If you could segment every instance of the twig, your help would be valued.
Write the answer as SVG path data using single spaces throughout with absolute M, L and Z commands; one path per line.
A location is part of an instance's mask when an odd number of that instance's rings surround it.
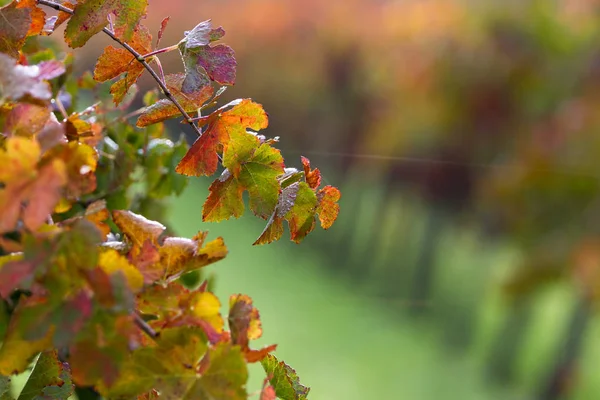
M 141 63 L 157 83 L 167 98 L 174 104 L 186 121 L 194 130 L 201 137 L 202 132 L 189 115 L 174 97 L 158 75 L 148 63 L 145 59 L 144 56 L 139 53 L 128 44 L 120 39 L 109 29 L 103 27 L 102 31 L 118 43 L 130 53 L 134 56 L 137 61 Z M 38 4 L 40 4 L 54 9 L 58 11 L 62 11 L 72 15 L 74 14 L 73 10 L 62 5 L 49 0 L 36 0 Z
M 146 323 L 136 311 L 133 315 L 135 324 L 146 334 L 150 337 L 154 339 L 156 339 L 159 335 L 155 330 Z

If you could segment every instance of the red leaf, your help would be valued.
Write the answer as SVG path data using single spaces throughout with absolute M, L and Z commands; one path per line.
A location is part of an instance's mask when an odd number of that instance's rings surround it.
M 160 41 L 161 40 L 168 23 L 170 19 L 170 16 L 166 16 L 161 22 L 161 26 L 158 32 L 157 37 L 156 48 L 158 48 Z

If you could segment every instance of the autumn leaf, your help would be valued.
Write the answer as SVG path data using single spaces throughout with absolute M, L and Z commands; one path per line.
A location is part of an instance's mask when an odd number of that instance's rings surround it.
M 86 335 L 69 347 L 69 356 L 68 361 L 72 369 L 72 379 L 76 385 L 89 386 L 110 386 L 116 383 L 122 372 L 126 367 L 132 347 L 135 348 L 139 346 L 140 333 L 135 327 L 129 311 L 125 314 L 98 310 L 86 330 Z
M 306 157 L 301 157 L 301 161 L 303 165 L 305 176 L 306 181 L 311 189 L 315 190 L 320 187 L 321 181 L 321 176 L 320 172 L 318 168 L 313 170 L 311 169 L 310 162 Z
M 337 188 L 330 186 L 326 186 L 319 191 L 317 195 L 319 203 L 317 210 L 321 224 L 324 230 L 330 228 L 337 218 L 340 208 L 338 202 L 340 200 L 341 194 Z
M 280 189 L 279 183 L 276 178 L 283 172 L 283 160 L 278 150 L 264 143 L 256 151 L 251 158 L 242 164 L 237 177 L 232 174 L 227 170 L 221 177 L 213 182 L 209 189 L 210 193 L 203 207 L 203 221 L 219 221 L 233 216 L 237 218 L 243 213 L 244 207 L 242 195 L 246 189 L 249 194 L 250 209 L 258 216 L 266 219 L 273 211 L 277 203 Z
M 196 113 L 199 108 L 210 99 L 213 93 L 213 88 L 210 86 L 204 86 L 200 88 L 192 93 L 184 93 L 182 90 L 182 85 L 184 78 L 183 74 L 179 73 L 177 74 L 170 74 L 165 76 L 165 84 L 175 99 L 184 109 L 188 113 Z M 136 125 L 139 127 L 143 127 L 163 121 L 167 119 L 176 117 L 181 115 L 176 106 L 168 99 L 162 99 L 157 102 L 147 107 L 137 120 Z
M 106 206 L 106 200 L 98 200 L 89 205 L 86 209 L 84 216 L 84 218 L 93 223 L 98 229 L 102 234 L 105 238 L 111 231 L 111 227 L 104 221 L 110 220 L 110 214 Z
M 74 141 L 54 147 L 44 155 L 44 160 L 50 160 L 61 161 L 65 166 L 68 179 L 66 190 L 67 197 L 76 199 L 83 195 L 94 191 L 96 187 L 96 177 L 95 172 L 98 162 L 98 155 L 96 150 L 92 147 L 86 144 L 75 141 Z
M 275 350 L 277 346 L 275 345 L 268 346 L 260 350 L 253 350 L 249 348 L 249 341 L 260 338 L 262 334 L 262 328 L 258 310 L 252 304 L 252 299 L 246 295 L 239 294 L 230 296 L 228 321 L 231 334 L 232 343 L 236 344 L 240 346 L 247 362 L 254 362 L 259 361 L 264 358 L 267 354 Z
M 10 231 L 14 229 L 21 216 L 27 229 L 36 230 L 45 222 L 59 200 L 62 188 L 66 182 L 66 167 L 61 160 L 53 159 L 42 165 L 37 166 L 41 150 L 37 141 L 18 137 L 10 137 L 5 142 L 6 148 L 0 151 L 0 164 L 4 166 L 0 172 L 0 181 L 5 185 L 0 191 L 0 214 L 4 215 L 0 222 L 0 233 Z M 26 202 L 27 204 L 21 207 Z
M 10 375 L 23 372 L 35 356 L 41 351 L 50 349 L 52 342 L 53 331 L 49 331 L 41 338 L 37 340 L 28 340 L 25 336 L 25 332 L 21 329 L 23 312 L 27 307 L 26 301 L 20 301 L 16 309 L 12 314 L 6 335 L 3 340 L 0 349 L 0 375 Z
M 21 136 L 30 138 L 43 129 L 49 120 L 51 113 L 51 109 L 47 106 L 23 103 L 18 103 L 5 114 L 5 123 L 2 131 L 7 133 L 11 136 Z M 0 118 L 3 114 L 0 110 Z
M 126 279 L 129 289 L 134 293 L 139 292 L 142 288 L 144 283 L 144 279 L 140 271 L 129 262 L 126 257 L 120 254 L 116 250 L 110 249 L 105 249 L 104 251 L 100 252 L 98 264 L 101 269 L 109 276 L 118 273 L 122 274 Z
M 14 57 L 18 57 L 18 52 L 23 46 L 26 37 L 39 34 L 42 30 L 45 24 L 45 14 L 41 9 L 37 7 L 35 0 L 23 0 L 19 1 L 13 1 L 6 5 L 0 8 L 0 32 L 2 32 L 2 36 L 0 36 L 0 52 L 8 54 Z
M 317 186 L 313 188 L 306 182 L 295 182 L 283 188 L 276 208 L 269 219 L 266 226 L 254 245 L 270 243 L 281 238 L 283 231 L 283 220 L 287 221 L 290 229 L 291 239 L 299 244 L 315 227 L 315 217 L 317 213 L 323 229 L 330 228 L 338 216 L 339 210 L 338 202 L 341 195 L 338 189 L 329 185 L 315 193 Z M 303 161 L 306 173 L 310 174 L 317 170 L 310 170 L 310 164 Z M 306 180 L 312 180 L 313 187 L 321 179 L 315 179 L 316 173 Z
M 310 390 L 311 389 L 300 384 L 299 379 L 294 369 L 293 369 L 283 362 L 281 362 L 274 356 L 269 353 L 261 362 L 262 365 L 267 374 L 270 378 L 269 380 L 276 393 L 277 397 L 283 400 L 305 400 Z
M 243 400 L 247 399 L 247 395 L 245 387 L 248 377 L 247 367 L 240 348 L 227 343 L 220 343 L 210 349 L 205 358 L 209 361 L 202 360 L 208 363 L 208 367 L 204 372 L 198 383 L 190 389 L 190 393 L 196 398 L 210 398 L 228 400 Z
M 71 381 L 69 367 L 67 363 L 62 362 L 58 359 L 57 350 L 43 352 L 40 355 L 31 374 L 21 392 L 17 400 L 45 399 L 66 400 L 74 393 L 74 387 Z
M 134 351 L 123 366 L 122 372 L 117 380 L 111 385 L 100 385 L 99 390 L 105 397 L 128 397 L 154 389 L 158 390 L 164 398 L 202 398 L 190 394 L 190 390 L 196 385 L 200 379 L 197 369 L 199 362 L 207 350 L 206 339 L 203 331 L 199 327 L 188 326 L 163 329 L 155 345 L 141 347 Z
M 263 386 L 260 395 L 259 400 L 276 400 L 277 397 L 274 389 L 269 383 L 269 377 L 268 377 L 264 379 Z
M 210 20 L 206 20 L 198 24 L 190 31 L 184 31 L 184 38 L 181 42 L 186 49 L 192 49 L 203 46 L 207 45 L 210 41 L 210 33 L 212 29 L 212 25 Z
M 63 11 L 59 11 L 58 15 L 46 18 L 45 24 L 43 30 L 43 35 L 49 35 L 53 33 L 56 29 L 71 17 L 71 14 Z M 61 0 L 61 4 L 65 7 L 72 10 L 76 6 L 72 2 L 65 0 Z
M 222 44 L 214 46 L 209 45 L 212 42 L 218 40 L 224 36 L 225 32 L 222 28 L 213 29 L 210 20 L 199 23 L 191 31 L 185 32 L 185 36 L 179 44 L 179 48 L 185 69 L 185 79 L 182 86 L 182 91 L 187 93 L 196 91 L 200 88 L 210 84 L 210 80 L 216 82 L 222 85 L 233 85 L 235 81 L 236 69 L 236 61 L 234 55 L 234 51 L 228 46 Z
M 115 78 L 121 74 L 125 74 L 122 78 L 113 84 L 110 89 L 115 105 L 121 103 L 130 87 L 134 84 L 144 71 L 144 67 L 142 63 L 138 62 L 130 52 L 123 48 L 116 48 L 112 46 L 107 46 L 101 56 L 99 57 L 94 70 L 94 79 L 100 82 Z M 142 25 L 138 25 L 134 31 L 129 45 L 140 54 L 148 54 L 152 49 L 151 44 L 152 38 L 148 29 Z
M 246 158 L 259 146 L 259 141 L 253 135 L 245 133 L 247 128 L 257 131 L 268 127 L 268 117 L 261 105 L 248 99 L 233 102 L 212 113 L 208 118 L 208 124 L 202 135 L 195 142 L 181 161 L 177 166 L 176 172 L 190 176 L 212 175 L 216 172 L 218 161 L 217 151 L 220 145 L 225 146 L 224 155 L 224 165 L 229 168 L 234 166 L 236 158 Z M 230 138 L 231 134 L 242 143 L 230 145 Z M 224 111 L 227 107 L 233 105 L 231 109 Z
M 44 80 L 52 79 L 64 72 L 64 68 L 57 68 L 57 62 L 48 63 L 46 68 L 42 68 L 45 64 L 35 65 L 17 65 L 16 60 L 4 54 L 0 53 L 0 87 L 2 90 L 0 93 L 0 103 L 6 99 L 18 101 L 18 100 L 36 103 L 47 101 L 52 97 L 49 84 Z
M 161 25 L 157 35 L 157 39 L 155 47 L 158 48 L 159 45 L 167 26 L 170 19 L 170 16 L 166 16 L 161 22 Z
M 159 237 L 167 227 L 155 221 L 152 221 L 138 214 L 124 210 L 116 210 L 111 213 L 116 225 L 131 242 L 136 247 L 141 248 L 144 244 L 144 242 L 148 241 L 153 245 L 158 246 Z
M 144 314 L 153 316 L 152 324 L 157 330 L 180 326 L 197 326 L 203 329 L 208 339 L 213 343 L 220 342 L 224 322 L 220 312 L 220 303 L 218 299 L 213 293 L 197 290 L 192 291 L 185 288 L 178 281 L 174 281 L 165 286 L 157 285 L 148 288 L 138 295 L 138 309 Z
M 175 237 L 166 238 L 159 249 L 160 261 L 161 266 L 164 271 L 163 275 L 163 279 L 168 280 L 172 280 L 177 278 L 183 274 L 203 267 L 223 259 L 227 253 L 227 249 L 222 238 L 218 238 L 208 243 L 203 247 L 204 236 L 200 236 L 199 238 L 191 239 Z
M 283 160 L 279 151 L 266 144 L 262 144 L 247 161 L 243 162 L 239 168 L 239 174 L 235 176 L 229 172 L 225 173 L 210 186 L 210 193 L 203 207 L 203 221 L 212 221 L 216 222 L 233 216 L 237 218 L 242 214 L 244 207 L 242 196 L 243 192 L 247 190 L 249 194 L 249 205 L 254 214 L 265 219 L 269 217 L 277 205 L 280 187 L 277 177 L 283 173 Z
M 93 36 L 101 31 L 108 25 L 108 19 L 110 15 L 115 18 L 114 26 L 116 31 L 120 32 L 119 36 L 121 40 L 127 41 L 131 40 L 135 28 L 142 17 L 146 14 L 147 0 L 85 0 L 83 1 L 78 1 L 74 9 L 74 13 L 68 22 L 65 31 L 65 40 L 68 45 L 73 48 L 81 47 Z

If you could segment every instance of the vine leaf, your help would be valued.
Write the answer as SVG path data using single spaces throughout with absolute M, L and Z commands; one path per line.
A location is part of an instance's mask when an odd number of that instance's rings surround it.
M 260 395 L 259 400 L 276 400 L 277 397 L 274 388 L 270 385 L 269 381 L 269 377 L 268 377 L 264 380 L 262 389 Z
M 4 338 L 0 347 L 0 375 L 10 375 L 23 372 L 35 356 L 40 352 L 49 349 L 52 344 L 52 332 L 48 332 L 41 338 L 34 340 L 30 340 L 26 337 L 21 325 L 25 322 L 23 317 L 26 313 L 25 311 L 29 306 L 26 301 L 20 301 L 13 313 Z
M 340 208 L 337 202 L 340 200 L 341 194 L 339 190 L 332 186 L 326 186 L 319 191 L 317 195 L 319 201 L 319 205 L 317 209 L 321 225 L 325 229 L 330 228 L 337 218 Z
M 56 29 L 71 17 L 71 14 L 63 11 L 59 11 L 58 15 L 46 18 L 46 20 L 43 31 L 43 35 L 49 35 L 53 33 Z M 61 0 L 61 4 L 66 7 L 72 10 L 76 6 L 72 2 L 65 0 Z
M 231 334 L 232 343 L 240 346 L 247 362 L 254 362 L 262 360 L 268 353 L 275 350 L 277 346 L 273 345 L 267 346 L 260 350 L 253 350 L 249 348 L 249 341 L 257 339 L 262 336 L 262 329 L 258 310 L 252 304 L 252 299 L 246 295 L 239 294 L 230 296 L 228 321 Z
M 35 400 L 39 399 L 58 400 L 66 400 L 74 393 L 74 387 L 71 381 L 69 367 L 67 363 L 61 362 L 58 358 L 56 350 L 41 353 L 30 376 L 29 377 L 17 400 Z
M 254 214 L 265 219 L 269 217 L 277 205 L 280 187 L 277 177 L 284 172 L 283 159 L 280 152 L 267 144 L 261 144 L 246 161 L 242 162 L 236 175 L 225 169 L 221 177 L 214 181 L 209 188 L 210 192 L 208 197 L 203 206 L 203 221 L 210 221 L 217 222 L 232 216 L 237 218 L 243 213 L 244 205 L 242 195 L 245 190 L 249 192 L 249 205 Z
M 302 156 L 301 159 L 303 166 L 305 177 L 307 183 L 311 189 L 316 190 L 321 184 L 321 176 L 320 172 L 318 168 L 313 170 L 311 168 L 310 162 L 308 158 Z
M 210 398 L 228 400 L 243 400 L 247 399 L 247 395 L 245 387 L 248 377 L 247 366 L 239 346 L 233 346 L 228 343 L 220 343 L 209 349 L 208 353 L 202 361 L 203 367 L 208 363 L 208 368 L 202 372 L 203 374 L 193 391 L 195 398 Z
M 183 93 L 182 88 L 182 84 L 185 78 L 184 74 L 178 73 L 176 74 L 170 74 L 165 76 L 165 84 L 175 99 L 184 109 L 188 113 L 196 113 L 199 108 L 210 99 L 214 91 L 211 86 L 204 86 L 192 93 Z M 136 123 L 137 127 L 143 127 L 163 121 L 167 119 L 176 117 L 181 115 L 176 106 L 168 99 L 162 99 L 146 108 L 144 112 L 141 114 Z
M 119 377 L 110 385 L 100 385 L 99 390 L 105 397 L 129 397 L 155 389 L 161 393 L 161 397 L 170 398 L 195 398 L 190 396 L 190 391 L 199 380 L 197 369 L 200 360 L 205 354 L 207 350 L 206 340 L 202 329 L 192 326 L 184 326 L 164 329 L 156 341 L 156 345 L 140 347 L 131 354 L 124 364 Z
M 261 362 L 262 365 L 267 374 L 270 378 L 269 380 L 276 393 L 277 397 L 283 400 L 305 400 L 310 390 L 311 389 L 300 384 L 298 376 L 294 370 L 282 361 L 281 362 L 274 356 L 269 353 Z
M 176 279 L 184 273 L 198 269 L 223 259 L 227 253 L 227 249 L 221 237 L 205 244 L 206 233 L 200 233 L 191 239 L 176 237 L 169 237 L 159 240 L 159 238 L 165 229 L 163 225 L 147 219 L 140 215 L 127 211 L 113 211 L 113 220 L 126 237 L 131 241 L 132 247 L 129 253 L 129 258 L 137 267 L 146 282 L 154 278 L 169 281 Z
M 13 398 L 10 392 L 10 385 L 11 381 L 10 377 L 6 376 L 1 376 L 0 374 L 0 400 L 13 400 Z
M 17 65 L 16 60 L 5 54 L 0 53 L 0 85 L 2 88 L 2 95 L 4 99 L 13 100 L 19 100 L 32 103 L 43 104 L 52 97 L 49 84 L 44 80 L 53 79 L 66 71 L 63 65 L 56 61 L 51 61 L 37 65 Z
M 73 199 L 77 199 L 81 196 L 88 193 L 93 192 L 96 187 L 96 177 L 95 173 L 98 162 L 98 155 L 95 149 L 89 145 L 72 141 L 68 143 L 55 146 L 44 155 L 42 162 L 49 160 L 60 161 L 64 165 L 68 179 L 66 187 L 66 197 Z
M 126 74 L 111 86 L 110 92 L 113 96 L 113 100 L 116 105 L 120 104 L 131 86 L 137 81 L 145 69 L 142 63 L 138 62 L 130 52 L 123 48 L 116 48 L 112 46 L 107 46 L 101 56 L 99 57 L 94 70 L 94 80 L 101 82 L 115 78 L 122 74 Z M 140 54 L 148 54 L 152 49 L 152 37 L 148 29 L 142 25 L 137 25 L 132 35 L 129 45 Z
M 220 145 L 224 146 L 224 165 L 229 168 L 234 167 L 235 157 L 241 157 L 240 151 L 243 151 L 245 156 L 255 150 L 259 143 L 258 139 L 253 135 L 246 133 L 246 129 L 260 130 L 268 127 L 268 117 L 261 105 L 248 99 L 244 99 L 230 103 L 206 117 L 204 121 L 207 126 L 204 132 L 195 142 L 177 166 L 175 171 L 181 174 L 191 176 L 211 175 L 216 172 L 219 160 L 217 152 Z M 229 148 L 231 135 L 238 137 L 243 141 L 244 149 Z M 233 105 L 231 109 L 224 111 L 227 107 Z
M 2 36 L 0 36 L 0 51 L 16 58 L 25 41 L 26 37 L 39 34 L 42 30 L 45 24 L 45 15 L 44 11 L 37 7 L 35 0 L 25 0 L 17 1 L 15 0 L 0 8 L 0 32 L 2 32 Z
M 34 140 L 18 137 L 11 137 L 6 140 L 6 148 L 0 151 L 0 162 L 3 166 L 0 170 L 0 181 L 4 186 L 0 191 L 0 213 L 3 217 L 0 221 L 0 233 L 10 231 L 14 229 L 20 217 L 27 228 L 35 230 L 43 224 L 58 202 L 61 195 L 61 190 L 66 183 L 67 173 L 63 160 L 53 159 L 42 165 L 37 165 L 41 151 L 39 144 Z M 20 206 L 26 202 L 25 207 Z
M 185 32 L 185 36 L 179 44 L 179 48 L 184 65 L 186 74 L 182 89 L 183 92 L 193 92 L 198 90 L 198 88 L 208 85 L 213 81 L 223 85 L 233 85 L 235 81 L 237 63 L 236 62 L 233 49 L 228 46 L 221 44 L 214 46 L 209 45 L 211 42 L 219 40 L 224 36 L 225 32 L 221 27 L 213 30 L 210 20 L 201 22 L 197 25 L 189 32 Z
M 0 118 L 5 117 L 3 132 L 10 132 L 10 135 L 18 136 L 31 137 L 42 130 L 49 121 L 51 113 L 50 107 L 24 103 L 19 103 L 6 112 L 2 112 L 5 110 L 0 110 Z
M 184 31 L 184 38 L 181 42 L 186 49 L 193 49 L 199 47 L 204 46 L 210 43 L 210 33 L 212 29 L 212 25 L 210 20 L 206 20 L 198 24 L 190 31 Z
M 154 319 L 151 323 L 158 330 L 185 325 L 190 326 L 196 326 L 202 329 L 211 343 L 219 343 L 222 338 L 224 322 L 220 312 L 220 303 L 217 297 L 212 293 L 200 290 L 189 291 L 178 282 L 174 281 L 165 286 L 156 285 L 148 288 L 138 296 L 138 306 L 141 313 L 148 315 L 152 315 Z
M 138 292 L 142 289 L 144 282 L 144 278 L 141 272 L 127 260 L 127 258 L 123 256 L 113 249 L 107 249 L 99 253 L 99 259 L 98 263 L 100 268 L 109 276 L 118 273 L 122 274 L 124 276 L 130 290 L 134 293 Z
M 292 242 L 300 243 L 315 227 L 315 217 L 318 213 L 319 220 L 323 229 L 329 229 L 335 221 L 339 213 L 339 203 L 341 193 L 336 187 L 326 186 L 318 190 L 321 180 L 319 169 L 311 170 L 308 158 L 302 157 L 304 172 L 305 182 L 286 183 L 296 177 L 297 173 L 290 173 L 288 177 L 284 182 L 287 186 L 282 189 L 276 208 L 269 219 L 265 228 L 254 244 L 266 244 L 280 239 L 283 233 L 283 220 L 288 221 Z
M 68 45 L 73 48 L 81 47 L 93 36 L 101 31 L 108 25 L 110 15 L 115 18 L 115 32 L 121 40 L 128 41 L 131 39 L 139 20 L 145 15 L 147 6 L 147 0 L 79 0 L 75 6 L 72 17 L 68 21 L 65 31 L 65 40 Z
M 116 382 L 126 362 L 132 346 L 137 346 L 136 332 L 130 315 L 126 314 L 109 315 L 106 311 L 99 310 L 96 314 L 86 330 L 86 335 L 69 347 L 69 363 L 72 369 L 72 377 L 75 384 L 88 386 L 95 385 L 103 385 L 110 386 Z
M 161 22 L 161 25 L 157 35 L 157 41 L 155 46 L 158 48 L 159 45 L 167 26 L 170 19 L 170 16 L 166 16 Z

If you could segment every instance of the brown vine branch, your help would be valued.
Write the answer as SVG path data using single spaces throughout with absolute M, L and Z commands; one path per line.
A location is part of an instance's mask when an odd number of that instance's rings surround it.
M 103 32 L 113 39 L 134 56 L 137 61 L 141 63 L 157 83 L 167 98 L 174 104 L 186 121 L 200 137 L 202 133 L 200 129 L 189 115 L 174 97 L 164 83 L 142 55 L 125 42 L 120 39 L 109 29 L 103 28 Z M 71 9 L 62 5 L 49 0 L 36 0 L 38 5 L 39 4 L 73 15 L 75 12 Z
M 133 314 L 135 325 L 146 334 L 150 337 L 154 339 L 156 339 L 159 335 L 154 329 L 147 324 L 137 312 L 134 312 Z

